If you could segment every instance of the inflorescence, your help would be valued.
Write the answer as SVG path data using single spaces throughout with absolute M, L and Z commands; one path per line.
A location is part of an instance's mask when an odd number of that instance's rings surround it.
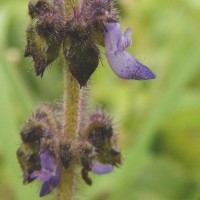
M 155 78 L 154 73 L 148 68 L 135 59 L 132 55 L 125 51 L 131 44 L 131 31 L 130 27 L 123 35 L 118 18 L 118 14 L 113 5 L 113 0 L 83 0 L 82 4 L 75 7 L 73 7 L 72 13 L 66 13 L 64 9 L 65 5 L 64 0 L 38 0 L 29 2 L 29 14 L 31 18 L 31 21 L 26 32 L 27 40 L 27 45 L 25 51 L 25 57 L 31 56 L 34 59 L 36 76 L 37 75 L 43 76 L 43 74 L 48 65 L 52 63 L 57 58 L 62 47 L 65 59 L 68 64 L 71 73 L 79 83 L 81 87 L 86 85 L 88 80 L 96 69 L 99 63 L 100 53 L 96 43 L 102 44 L 105 48 L 105 54 L 112 69 L 119 77 L 126 79 L 146 80 Z
M 131 30 L 129 27 L 123 35 L 118 17 L 118 13 L 114 6 L 113 0 L 83 0 L 76 6 L 69 0 L 69 4 L 72 6 L 71 13 L 67 13 L 66 9 L 66 4 L 64 0 L 31 0 L 29 3 L 29 13 L 31 21 L 26 31 L 27 44 L 25 51 L 25 57 L 31 56 L 34 62 L 36 75 L 42 76 L 49 65 L 59 57 L 60 51 L 63 51 L 65 61 L 69 67 L 69 72 L 77 81 L 81 88 L 87 86 L 87 82 L 98 66 L 100 58 L 100 52 L 97 45 L 102 45 L 105 49 L 105 54 L 109 64 L 114 73 L 121 78 L 125 79 L 146 80 L 155 78 L 155 74 L 148 68 L 137 60 L 129 53 L 125 49 L 131 45 Z M 72 163 L 81 167 L 81 173 L 83 180 L 89 185 L 93 184 L 89 176 L 89 172 L 100 174 L 112 172 L 114 167 L 118 167 L 122 163 L 121 153 L 117 146 L 117 138 L 113 126 L 112 120 L 105 113 L 98 109 L 86 117 L 84 126 L 80 128 L 75 142 L 67 138 L 63 139 L 62 137 L 64 114 L 63 102 L 56 103 L 44 103 L 39 106 L 30 119 L 26 121 L 20 132 L 22 142 L 17 151 L 17 155 L 23 174 L 23 180 L 24 184 L 30 183 L 38 178 L 42 183 L 40 194 L 41 197 L 47 195 L 55 188 L 59 187 L 63 169 L 68 169 Z
M 23 182 L 26 184 L 31 182 L 37 178 L 44 183 L 43 184 L 40 192 L 40 196 L 44 196 L 50 193 L 55 188 L 59 186 L 62 170 L 62 166 L 66 169 L 71 165 L 72 160 L 79 166 L 82 168 L 81 172 L 83 180 L 89 185 L 93 184 L 88 175 L 90 171 L 97 174 L 104 174 L 113 171 L 113 168 L 121 164 L 121 154 L 117 147 L 116 135 L 112 126 L 112 120 L 101 111 L 97 110 L 87 117 L 86 124 L 84 128 L 78 133 L 78 141 L 73 149 L 70 148 L 72 144 L 70 140 L 63 143 L 62 138 L 59 137 L 61 130 L 62 132 L 63 110 L 63 106 L 61 102 L 52 104 L 46 103 L 41 104 L 31 118 L 26 122 L 21 130 L 21 137 L 22 143 L 17 152 L 17 156 L 23 172 Z

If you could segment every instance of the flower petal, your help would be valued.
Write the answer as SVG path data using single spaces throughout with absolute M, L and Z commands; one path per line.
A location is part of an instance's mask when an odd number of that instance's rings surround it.
M 93 161 L 92 164 L 91 169 L 93 173 L 101 175 L 104 174 L 112 172 L 114 167 L 110 164 L 103 164 L 97 161 Z
M 43 183 L 40 193 L 40 197 L 44 196 L 50 193 L 53 189 L 59 185 L 61 176 L 61 166 L 59 162 L 52 156 L 47 152 L 44 152 L 40 154 L 41 166 L 41 170 L 39 171 L 34 171 L 30 176 L 30 178 L 39 178 Z
M 131 45 L 131 29 L 127 29 L 124 35 L 122 34 L 121 27 L 119 23 L 105 23 L 105 27 L 107 31 L 104 32 L 105 48 L 105 52 L 106 56 L 111 68 L 115 74 L 121 78 L 126 79 L 144 80 L 153 79 L 156 77 L 154 73 L 147 67 L 141 63 L 130 54 L 124 50 Z
M 117 44 L 118 49 L 121 51 L 123 51 L 130 46 L 131 46 L 132 42 L 131 36 L 132 34 L 132 32 L 130 28 L 128 28 L 124 34 L 123 36 L 122 34 L 122 36 L 119 40 Z
M 48 171 L 36 171 L 34 172 L 30 175 L 30 177 L 31 179 L 39 177 L 38 178 L 43 182 L 47 181 L 52 177 L 52 173 Z
M 57 162 L 56 159 L 47 152 L 44 152 L 40 154 L 41 165 L 43 169 L 53 172 L 54 171 L 56 166 L 57 166 Z
M 113 53 L 106 53 L 106 56 L 108 60 L 110 66 L 112 70 L 115 74 L 121 78 L 126 79 L 145 80 L 153 79 L 156 77 L 154 73 L 147 67 L 141 63 L 130 54 L 129 53 L 125 51 L 121 52 L 117 50 Z
M 47 181 L 43 183 L 42 187 L 40 191 L 40 197 L 42 197 L 48 194 L 55 188 L 59 185 L 60 181 L 60 178 L 58 178 L 55 176 L 53 177 Z
M 122 35 L 121 27 L 119 23 L 104 23 L 106 31 L 104 33 L 105 50 L 105 52 L 107 52 L 114 51 L 118 49 L 118 43 L 120 39 L 121 41 Z

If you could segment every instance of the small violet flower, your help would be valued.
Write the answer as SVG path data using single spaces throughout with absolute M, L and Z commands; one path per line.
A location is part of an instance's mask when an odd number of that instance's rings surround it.
M 92 161 L 91 171 L 96 174 L 102 175 L 103 174 L 109 173 L 113 171 L 114 166 L 110 164 L 104 164 L 97 161 Z
M 35 171 L 29 176 L 32 178 L 39 178 L 43 183 L 42 187 L 40 191 L 40 197 L 42 197 L 48 194 L 55 188 L 59 185 L 61 176 L 61 167 L 58 161 L 51 155 L 47 152 L 45 152 L 40 154 L 41 168 L 41 170 L 39 171 Z
M 120 23 L 105 23 L 104 39 L 105 43 L 105 52 L 106 56 L 111 68 L 115 74 L 121 78 L 126 79 L 144 80 L 153 79 L 156 77 L 154 73 L 147 67 L 134 58 L 132 55 L 125 51 L 126 48 L 130 46 L 132 42 L 131 39 L 131 29 L 129 28 L 126 30 L 124 34 L 122 34 Z

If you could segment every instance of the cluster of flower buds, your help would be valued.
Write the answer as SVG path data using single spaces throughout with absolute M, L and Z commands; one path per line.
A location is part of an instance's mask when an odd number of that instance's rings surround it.
M 35 65 L 35 69 L 36 75 L 40 75 L 42 76 L 47 66 L 50 64 L 58 57 L 60 50 L 64 34 L 65 21 L 63 17 L 65 16 L 64 1 L 43 0 L 33 1 L 33 0 L 29 2 L 29 13 L 31 20 L 26 32 L 27 42 L 25 53 L 25 57 L 31 56 L 33 58 Z
M 98 174 L 102 174 L 111 172 L 115 166 L 117 167 L 121 162 L 121 154 L 116 145 L 117 141 L 116 135 L 113 130 L 112 123 L 111 119 L 107 116 L 100 110 L 97 110 L 89 117 L 88 124 L 80 135 L 80 140 L 79 149 L 81 150 L 80 155 L 80 160 L 83 167 L 82 170 L 82 176 L 86 183 L 90 185 L 93 184 L 88 176 L 88 172 L 91 171 Z
M 51 191 L 51 188 L 58 186 L 61 173 L 59 162 L 57 158 L 58 157 L 54 149 L 56 149 L 58 141 L 58 133 L 62 127 L 59 120 L 62 120 L 62 107 L 61 103 L 57 103 L 53 104 L 44 103 L 38 107 L 36 111 L 30 119 L 25 123 L 20 132 L 22 144 L 17 151 L 17 155 L 21 168 L 23 172 L 23 179 L 24 185 L 31 182 L 37 177 L 41 179 L 44 183 L 41 190 L 40 196 L 43 196 Z
M 113 130 L 111 119 L 99 110 L 96 111 L 88 117 L 87 124 L 78 135 L 77 141 L 75 145 L 71 144 L 71 141 L 64 140 L 60 137 L 62 129 L 63 115 L 63 107 L 62 103 L 55 103 L 51 104 L 47 103 L 42 103 L 33 115 L 24 125 L 21 131 L 21 139 L 22 143 L 17 152 L 17 157 L 23 172 L 24 183 L 29 183 L 37 178 L 43 182 L 40 193 L 40 197 L 47 195 L 55 188 L 59 186 L 62 174 L 62 166 L 66 169 L 71 165 L 72 161 L 78 166 L 82 166 L 81 174 L 84 181 L 91 186 L 92 182 L 88 175 L 90 171 L 97 174 L 103 174 L 111 172 L 115 166 L 121 165 L 121 154 L 116 145 L 116 135 Z
M 113 0 L 83 0 L 76 7 L 71 2 L 72 9 L 72 13 L 66 13 L 64 0 L 31 0 L 29 4 L 29 14 L 32 19 L 26 32 L 27 40 L 27 45 L 25 51 L 25 56 L 32 56 L 35 66 L 36 75 L 40 75 L 42 76 L 47 66 L 53 62 L 58 56 L 63 43 L 63 53 L 71 73 L 79 83 L 81 87 L 86 86 L 87 82 L 99 64 L 100 52 L 97 46 L 97 42 L 105 47 L 105 54 L 112 69 L 119 77 L 126 79 L 146 80 L 155 78 L 155 76 L 151 70 L 135 59 L 132 55 L 125 51 L 126 48 L 131 45 L 131 30 L 128 28 L 124 35 L 122 33 L 118 18 L 118 14 L 113 5 Z

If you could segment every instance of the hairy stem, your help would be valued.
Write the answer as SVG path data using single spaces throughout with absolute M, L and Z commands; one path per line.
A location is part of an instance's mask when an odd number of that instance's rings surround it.
M 73 144 L 75 143 L 77 130 L 78 126 L 79 104 L 79 93 L 80 91 L 78 82 L 76 81 L 69 71 L 69 66 L 68 68 L 67 63 L 64 69 L 64 123 L 63 130 L 61 138 L 62 142 L 66 140 L 71 142 L 71 148 L 73 148 Z M 69 168 L 67 169 L 63 169 L 62 177 L 61 182 L 58 193 L 58 200 L 73 200 L 74 198 L 74 191 L 75 187 L 74 184 L 75 168 L 75 164 L 73 160 L 72 159 L 72 163 L 71 163 Z
M 64 142 L 66 140 L 71 142 L 71 147 L 72 149 L 75 142 L 78 127 L 79 105 L 79 93 L 80 91 L 78 82 L 75 79 L 70 72 L 69 67 L 67 63 L 67 61 L 64 67 L 64 124 L 62 134 L 60 139 Z M 58 194 L 57 199 L 60 200 L 72 200 L 76 197 L 74 197 L 75 189 L 75 183 L 74 179 L 75 175 L 75 169 L 76 167 L 73 159 L 71 164 L 69 168 L 67 169 L 63 169 L 61 182 L 58 190 Z M 78 5 L 78 0 L 64 0 L 65 2 L 66 13 L 68 13 L 72 12 L 74 6 Z
M 64 83 L 65 84 L 64 91 L 64 120 L 65 118 L 64 125 L 64 137 L 73 141 L 74 141 L 76 137 L 76 133 L 78 121 L 79 100 L 79 91 L 80 91 L 78 82 L 75 79 L 71 74 L 67 65 L 66 65 L 64 69 L 65 78 Z

